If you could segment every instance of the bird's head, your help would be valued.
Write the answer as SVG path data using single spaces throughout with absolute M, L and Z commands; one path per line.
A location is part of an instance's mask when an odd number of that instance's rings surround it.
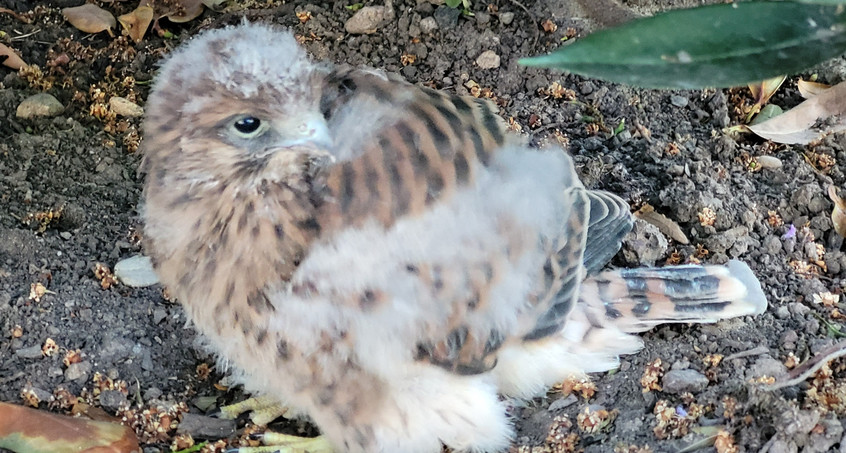
M 313 62 L 289 32 L 258 24 L 243 25 L 205 32 L 174 52 L 162 66 L 148 101 L 144 132 L 144 170 L 163 183 L 175 180 L 189 183 L 195 187 L 234 184 L 250 187 L 267 181 L 296 184 L 299 177 L 314 160 L 327 158 L 333 143 L 320 108 L 321 80 L 325 75 L 324 67 Z

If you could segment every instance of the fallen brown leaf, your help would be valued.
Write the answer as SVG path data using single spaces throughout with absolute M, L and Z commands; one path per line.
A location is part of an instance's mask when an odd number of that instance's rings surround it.
M 841 237 L 846 237 L 846 200 L 842 199 L 838 194 L 836 188 L 833 184 L 828 187 L 828 193 L 829 197 L 834 203 L 834 207 L 831 214 L 831 218 L 835 230 Z
M 173 2 L 174 7 L 169 11 L 161 15 L 164 17 L 175 23 L 181 23 L 188 22 L 199 16 L 202 12 L 204 7 L 202 1 L 198 0 L 180 0 Z
M 153 19 L 154 11 L 152 7 L 143 3 L 130 13 L 119 16 L 117 19 L 133 41 L 137 43 L 141 41 Z
M 818 138 L 824 134 L 836 132 L 846 129 L 846 118 L 842 115 L 846 110 L 846 81 L 841 83 L 807 100 L 790 110 L 767 121 L 748 127 L 752 132 L 764 138 L 778 143 L 793 144 L 806 144 Z M 821 125 L 815 124 L 829 118 L 833 120 Z
M 122 425 L 65 416 L 0 402 L 0 447 L 15 451 L 33 453 L 68 453 L 72 452 L 95 453 L 141 453 L 134 431 Z
M 18 70 L 27 64 L 19 57 L 15 51 L 4 44 L 0 43 L 0 61 L 3 65 L 15 70 Z
M 648 204 L 646 204 L 633 214 L 637 217 L 657 227 L 661 233 L 670 237 L 681 244 L 689 244 L 689 240 L 683 232 L 680 226 L 675 222 L 662 214 L 656 212 L 652 206 Z
M 755 105 L 752 106 L 750 114 L 756 113 L 765 105 L 787 78 L 783 75 L 747 85 L 756 101 Z
M 830 88 L 830 85 L 816 82 L 808 81 L 801 79 L 797 82 L 797 87 L 801 95 L 804 99 L 808 99 L 817 95 Z
M 113 15 L 109 12 L 92 3 L 88 3 L 80 6 L 62 9 L 62 13 L 66 20 L 77 29 L 87 33 L 98 33 L 102 31 L 107 31 L 112 35 L 111 29 L 116 26 L 116 21 Z

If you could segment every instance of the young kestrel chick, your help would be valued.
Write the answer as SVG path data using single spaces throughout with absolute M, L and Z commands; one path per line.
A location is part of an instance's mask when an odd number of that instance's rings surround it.
M 500 396 L 529 397 L 574 374 L 615 368 L 619 355 L 639 350 L 642 342 L 632 334 L 664 322 L 707 322 L 764 311 L 767 301 L 747 265 L 732 261 L 728 268 L 691 266 L 600 272 L 633 224 L 626 202 L 612 194 L 584 189 L 564 151 L 533 151 L 513 142 L 490 103 L 415 86 L 376 71 L 313 63 L 288 32 L 255 24 L 206 32 L 177 51 L 165 62 L 148 101 L 144 148 L 146 238 L 149 252 L 162 281 L 183 304 L 191 320 L 222 356 L 240 370 L 246 388 L 309 415 L 338 452 L 437 453 L 444 443 L 455 450 L 493 452 L 508 448 L 512 433 Z

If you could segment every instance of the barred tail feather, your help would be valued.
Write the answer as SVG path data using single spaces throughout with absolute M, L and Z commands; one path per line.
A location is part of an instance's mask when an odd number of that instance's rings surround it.
M 766 310 L 767 300 L 756 277 L 745 263 L 733 260 L 726 266 L 695 266 L 691 265 L 656 268 L 622 269 L 604 272 L 586 280 L 581 287 L 580 303 L 590 306 L 594 315 L 601 316 L 624 332 L 642 332 L 662 323 L 707 323 L 745 315 L 760 314 Z

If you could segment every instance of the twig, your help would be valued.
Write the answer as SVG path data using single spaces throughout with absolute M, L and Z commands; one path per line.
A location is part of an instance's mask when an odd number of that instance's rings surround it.
M 787 379 L 768 385 L 761 387 L 765 390 L 772 391 L 799 384 L 808 378 L 828 362 L 841 357 L 846 356 L 846 339 L 833 345 L 817 354 L 817 355 L 790 371 L 787 375 Z

